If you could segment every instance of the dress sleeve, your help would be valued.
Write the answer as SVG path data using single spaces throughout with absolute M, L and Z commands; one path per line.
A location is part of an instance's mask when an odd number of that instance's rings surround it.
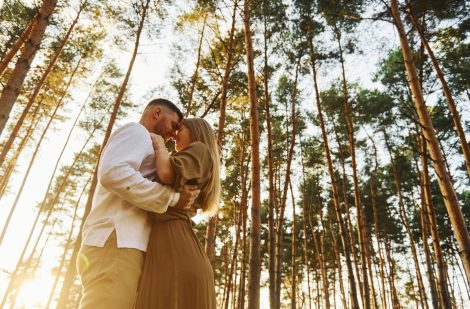
M 213 160 L 210 154 L 208 147 L 204 144 L 200 142 L 194 142 L 185 148 L 179 151 L 169 158 L 175 171 L 175 188 L 179 192 L 183 185 L 188 184 L 198 185 L 199 188 L 203 187 L 207 182 L 209 180 L 212 173 Z

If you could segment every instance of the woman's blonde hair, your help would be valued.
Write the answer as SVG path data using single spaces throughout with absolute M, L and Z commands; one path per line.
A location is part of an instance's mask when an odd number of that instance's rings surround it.
M 213 160 L 212 174 L 206 186 L 205 185 L 200 194 L 202 203 L 202 209 L 204 214 L 211 216 L 217 213 L 221 193 L 220 174 L 220 162 L 219 149 L 214 132 L 210 124 L 205 120 L 201 118 L 184 118 L 182 122 L 188 129 L 190 133 L 193 142 L 198 141 L 204 143 L 208 148 Z

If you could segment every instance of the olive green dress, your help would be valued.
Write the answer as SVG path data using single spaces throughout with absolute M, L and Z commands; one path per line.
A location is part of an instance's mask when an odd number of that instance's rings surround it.
M 189 212 L 181 209 L 169 208 L 165 214 L 151 214 L 152 228 L 135 308 L 140 309 L 216 309 L 214 278 L 212 267 L 203 247 L 198 240 L 193 230 Z M 176 174 L 175 186 L 177 190 L 187 183 L 196 184 L 201 188 L 206 185 L 212 173 L 213 160 L 207 147 L 199 141 L 191 144 L 171 157 Z

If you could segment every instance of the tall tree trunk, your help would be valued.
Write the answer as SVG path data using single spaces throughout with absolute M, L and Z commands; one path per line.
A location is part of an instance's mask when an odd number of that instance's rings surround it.
M 296 248 L 296 213 L 294 195 L 291 180 L 289 184 L 291 195 L 293 214 L 292 228 L 291 247 L 292 256 L 291 261 L 292 290 L 291 294 L 291 309 L 297 309 L 297 295 L 298 295 L 296 290 L 297 286 L 297 282 L 296 253 L 297 255 Z
M 284 215 L 286 205 L 288 188 L 290 181 L 291 165 L 295 147 L 296 129 L 296 124 L 295 107 L 297 96 L 297 83 L 300 66 L 300 62 L 297 62 L 296 67 L 294 85 L 291 94 L 291 113 L 292 129 L 290 139 L 290 143 L 287 156 L 286 169 L 284 184 L 280 205 L 280 211 L 277 217 L 276 228 L 277 228 L 276 235 L 276 272 L 275 276 L 276 282 L 276 308 L 281 309 L 281 288 L 282 278 L 281 274 L 282 258 L 283 227 Z
M 420 220 L 422 228 L 422 236 L 424 251 L 427 270 L 427 275 L 431 293 L 432 304 L 434 309 L 439 309 L 439 302 L 435 279 L 434 277 L 434 273 L 432 265 L 432 261 L 431 254 L 428 242 L 428 229 L 429 223 L 427 218 L 427 214 L 426 207 L 424 200 L 424 189 L 422 185 L 421 186 L 422 204 L 422 208 L 420 212 Z
M 84 7 L 82 5 L 75 18 L 69 28 L 66 34 L 53 54 L 44 72 L 39 80 L 36 84 L 34 89 L 22 113 L 16 123 L 8 139 L 4 145 L 0 154 L 0 165 L 4 163 L 5 158 L 21 128 L 25 119 L 29 112 L 46 80 L 56 63 L 71 34 L 77 23 L 82 12 Z
M 458 111 L 450 89 L 446 80 L 443 72 L 432 50 L 421 26 L 417 20 L 410 5 L 408 0 L 407 3 L 410 20 L 417 31 L 421 40 L 424 45 L 427 52 L 429 56 L 435 71 L 441 83 L 444 93 L 446 99 L 451 112 L 454 125 L 455 129 L 460 140 L 460 143 L 463 154 L 468 175 L 470 178 L 470 150 L 469 145 L 466 139 L 465 133 L 463 129 Z
M 452 306 L 448 290 L 447 277 L 447 265 L 444 260 L 441 248 L 438 230 L 432 199 L 430 188 L 430 180 L 428 168 L 428 160 L 426 147 L 426 143 L 423 136 L 418 136 L 419 140 L 421 163 L 423 188 L 424 190 L 424 199 L 425 211 L 427 215 L 427 221 L 430 227 L 433 247 L 437 263 L 438 275 L 438 290 L 441 302 L 441 306 L 444 308 L 452 308 Z
M 250 133 L 251 155 L 252 168 L 251 179 L 252 194 L 250 240 L 250 266 L 248 296 L 248 309 L 257 309 L 260 305 L 260 275 L 261 271 L 260 250 L 260 168 L 259 141 L 258 102 L 256 92 L 256 83 L 254 67 L 254 56 L 252 44 L 252 40 L 250 26 L 250 0 L 245 0 L 243 14 L 247 62 L 248 66 L 248 90 L 250 102 Z
M 321 108 L 320 97 L 317 80 L 317 67 L 313 45 L 313 37 L 311 25 L 308 30 L 309 37 L 308 41 L 310 52 L 310 59 L 313 76 L 314 87 L 318 112 L 318 117 L 322 133 L 323 144 L 327 161 L 328 170 L 330 178 L 333 195 L 333 201 L 336 212 L 337 219 L 340 230 L 340 233 L 343 250 L 345 256 L 351 297 L 350 297 L 353 309 L 359 308 L 359 304 L 357 294 L 357 290 L 350 255 L 350 249 L 349 251 L 350 244 L 341 214 L 341 206 L 339 200 L 338 190 L 329 148 L 326 128 L 323 120 L 323 116 Z
M 399 212 L 400 217 L 404 225 L 409 239 L 411 252 L 415 266 L 416 273 L 418 284 L 418 288 L 420 297 L 420 301 L 422 308 L 428 309 L 428 305 L 420 268 L 417 252 L 410 225 L 404 204 L 403 194 L 401 188 L 401 181 L 399 177 L 395 161 L 393 152 L 390 145 L 388 136 L 384 128 L 383 133 L 386 147 L 389 153 L 391 161 L 393 177 L 396 191 L 398 196 Z
M 349 145 L 349 149 L 351 157 L 351 166 L 353 174 L 354 196 L 355 205 L 357 210 L 358 236 L 362 270 L 362 282 L 361 289 L 364 309 L 370 309 L 370 295 L 368 279 L 368 272 L 366 252 L 367 236 L 366 228 L 364 220 L 364 213 L 360 198 L 359 183 L 357 173 L 357 168 L 355 148 L 355 142 L 354 131 L 351 108 L 350 106 L 348 90 L 344 63 L 343 50 L 341 42 L 340 29 L 335 29 L 338 35 L 336 36 L 338 45 L 342 76 L 342 88 L 344 99 L 344 109 L 348 135 Z M 353 239 L 350 240 L 353 244 Z
M 217 136 L 218 144 L 221 150 L 224 143 L 224 137 L 225 119 L 227 102 L 228 84 L 229 79 L 232 68 L 232 61 L 233 55 L 235 26 L 236 18 L 236 13 L 238 5 L 238 0 L 235 0 L 234 7 L 232 15 L 232 22 L 230 31 L 228 47 L 227 54 L 227 61 L 225 65 L 224 74 L 222 82 L 220 111 L 218 127 L 218 132 Z M 206 232 L 206 239 L 205 250 L 208 257 L 212 264 L 214 262 L 215 252 L 215 240 L 218 216 L 216 215 L 208 219 L 209 220 Z M 221 157 L 222 160 L 222 154 Z
M 264 74 L 263 78 L 264 86 L 264 93 L 266 118 L 267 136 L 267 141 L 268 145 L 267 150 L 268 172 L 268 232 L 269 260 L 268 264 L 269 272 L 269 290 L 270 308 L 275 309 L 277 305 L 276 298 L 276 274 L 275 270 L 276 266 L 276 260 L 275 256 L 276 252 L 276 241 L 274 212 L 276 200 L 276 189 L 274 183 L 274 169 L 272 149 L 273 148 L 270 106 L 269 81 L 270 75 L 269 77 L 268 56 L 267 18 L 266 15 L 263 19 L 264 31 L 264 66 L 263 70 Z
M 302 208 L 303 230 L 304 235 L 303 240 L 304 249 L 303 247 L 304 258 L 306 266 L 307 278 L 307 282 L 308 294 L 307 292 L 308 300 L 308 308 L 312 309 L 312 305 L 311 288 L 310 284 L 311 282 L 310 277 L 309 256 L 308 252 L 307 235 L 307 218 L 310 218 L 309 213 L 306 206 L 306 181 L 305 176 L 306 174 L 304 161 L 305 160 L 301 159 L 302 173 Z M 304 158 L 301 137 L 299 134 L 301 158 Z M 272 214 L 268 214 L 268 221 L 271 215 Z M 268 211 L 274 211 L 274 207 Z M 272 255 L 271 249 L 269 252 L 270 256 Z M 269 243 L 272 241 L 270 236 Z M 269 267 L 271 277 L 271 266 L 270 269 Z M 268 152 L 269 158 L 271 156 Z M 271 285 L 270 287 L 270 294 L 271 292 Z M 271 169 L 272 167 L 272 161 L 271 163 Z M 270 177 L 269 173 L 267 177 Z M 271 262 L 271 256 L 270 258 L 270 264 Z M 272 270 L 274 272 L 274 266 Z M 270 296 L 270 302 L 272 299 Z M 273 308 L 272 304 L 270 308 Z M 268 118 L 268 115 L 265 116 Z M 270 125 L 268 121 L 269 127 Z M 271 175 L 272 177 L 272 170 Z M 268 202 L 269 205 L 269 199 Z M 274 235 L 274 229 L 273 232 Z
M 396 271 L 395 268 L 395 262 L 392 256 L 392 250 L 391 246 L 390 241 L 386 235 L 385 244 L 385 249 L 388 262 L 390 270 L 389 273 L 390 274 L 389 278 L 390 290 L 391 288 L 392 308 L 395 309 L 400 309 L 401 307 L 399 300 L 398 293 L 395 284 L 396 281 L 395 276 Z
M 405 30 L 400 15 L 397 0 L 391 0 L 391 9 L 393 18 L 400 37 L 400 41 L 406 69 L 414 99 L 415 106 L 417 111 L 426 141 L 427 147 L 432 159 L 438 182 L 446 206 L 456 239 L 460 249 L 462 262 L 466 271 L 467 281 L 470 282 L 470 238 L 463 216 L 456 193 L 453 186 L 449 173 L 445 165 L 441 150 L 428 112 L 425 103 L 421 89 L 419 85 L 415 66 L 411 50 L 407 39 Z
M 235 267 L 236 269 L 236 261 L 238 254 L 238 247 L 239 241 L 240 231 L 242 224 L 243 214 L 243 210 L 246 206 L 247 198 L 247 176 L 244 171 L 246 169 L 245 166 L 246 162 L 245 161 L 245 135 L 243 135 L 242 144 L 242 156 L 240 162 L 241 177 L 242 191 L 241 200 L 237 222 L 236 235 L 235 243 L 233 253 L 228 280 L 228 286 L 227 293 L 225 297 L 226 300 L 224 309 L 228 309 L 230 297 L 230 292 L 232 288 L 232 276 L 235 271 L 236 273 Z
M 374 150 L 374 170 L 370 180 L 371 201 L 373 213 L 375 233 L 376 235 L 376 240 L 377 250 L 379 254 L 380 269 L 380 273 L 382 289 L 381 299 L 383 308 L 387 308 L 387 303 L 386 288 L 385 279 L 386 275 L 385 266 L 385 260 L 382 253 L 380 238 L 380 230 L 378 217 L 377 200 L 377 195 L 375 181 L 377 174 L 378 162 L 377 149 L 375 143 L 371 138 L 372 143 Z
M 21 90 L 25 78 L 31 66 L 32 62 L 41 43 L 50 18 L 57 4 L 57 0 L 43 0 L 42 4 L 31 32 L 29 38 L 21 50 L 21 54 L 9 79 L 0 97 L 0 136 L 2 132 L 8 120 L 13 106 Z
M 30 21 L 27 26 L 23 31 L 7 53 L 3 57 L 0 62 L 0 78 L 10 62 L 29 37 L 30 34 L 34 24 L 36 20 L 36 16 L 34 16 Z

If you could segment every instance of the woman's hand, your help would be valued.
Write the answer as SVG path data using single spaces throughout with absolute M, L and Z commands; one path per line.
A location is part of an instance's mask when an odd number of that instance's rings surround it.
M 150 136 L 152 140 L 152 143 L 154 150 L 162 149 L 165 148 L 165 143 L 163 138 L 159 135 L 152 133 L 150 133 Z

